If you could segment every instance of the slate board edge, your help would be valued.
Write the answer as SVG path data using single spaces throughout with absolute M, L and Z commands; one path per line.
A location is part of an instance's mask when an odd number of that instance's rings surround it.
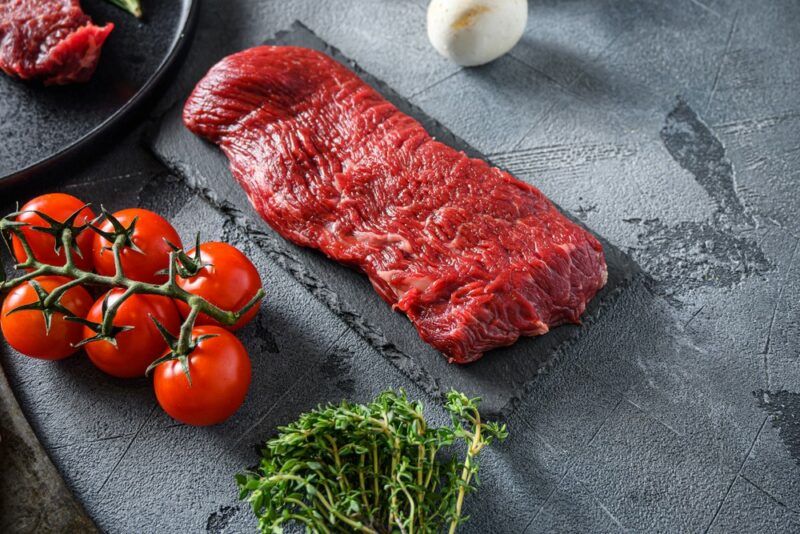
M 0 465 L 0 494 L 7 496 L 15 495 L 16 499 L 0 498 L 0 531 L 12 532 L 26 524 L 37 532 L 77 532 L 94 533 L 99 531 L 72 493 L 68 489 L 63 479 L 44 449 L 24 415 L 13 393 L 1 366 L 0 369 Z M 35 517 L 36 525 L 28 524 Z
M 120 132 L 125 124 L 133 120 L 141 112 L 146 104 L 157 97 L 154 93 L 175 71 L 180 61 L 188 51 L 188 45 L 192 40 L 197 19 L 201 0 L 181 0 L 184 12 L 177 38 L 173 42 L 171 49 L 158 68 L 142 87 L 119 109 L 83 136 L 63 148 L 59 151 L 16 171 L 0 176 L 0 189 L 17 184 L 27 179 L 41 175 L 59 164 L 72 162 L 83 153 L 100 144 L 108 143 L 111 136 Z
M 344 309 L 338 299 L 325 298 L 328 293 L 337 294 L 310 271 L 302 266 L 304 262 L 285 250 L 264 251 L 271 256 L 277 254 L 285 257 L 295 265 L 288 267 L 279 261 L 280 266 L 375 350 L 403 374 L 435 398 L 444 399 L 445 394 L 435 377 L 392 343 L 387 340 L 379 327 L 373 325 L 356 311 Z M 405 112 L 435 128 L 440 135 L 434 137 L 473 157 L 482 159 L 494 165 L 491 160 L 417 106 L 405 99 L 386 83 L 368 72 L 334 46 L 326 42 L 300 21 L 295 20 L 289 28 L 278 32 L 263 44 L 287 44 L 295 34 L 306 34 L 323 45 L 327 53 L 347 66 Z M 619 257 L 624 267 L 619 285 L 610 290 L 607 285 L 590 302 L 578 328 L 582 331 L 597 321 L 604 311 L 613 306 L 623 291 L 635 284 L 643 282 L 646 288 L 649 277 L 629 256 L 589 229 L 577 218 L 556 205 L 562 214 L 594 235 L 603 245 L 609 265 L 612 257 Z M 263 248 L 262 242 L 271 238 L 257 227 L 236 206 L 219 198 L 215 192 L 195 182 L 186 170 L 163 157 L 155 147 L 155 143 L 145 142 L 146 147 L 156 159 L 182 180 L 189 188 L 227 216 L 232 223 Z M 580 331 L 575 331 L 560 343 L 541 364 L 531 378 L 515 388 L 508 401 L 497 410 L 486 410 L 485 415 L 505 419 L 511 416 L 522 398 L 526 396 L 537 376 L 547 372 L 576 344 L 580 337 Z M 182 107 L 183 99 L 179 99 L 159 117 L 154 117 L 147 139 L 156 139 L 162 123 Z M 570 324 L 560 328 L 570 328 Z

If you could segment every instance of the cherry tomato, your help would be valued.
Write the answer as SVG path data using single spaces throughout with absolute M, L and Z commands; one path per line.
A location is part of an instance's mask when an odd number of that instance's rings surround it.
M 226 330 L 215 326 L 197 326 L 192 331 L 193 338 L 206 335 L 215 335 L 200 341 L 187 358 L 191 377 L 190 385 L 178 360 L 171 360 L 158 365 L 154 371 L 154 387 L 157 400 L 163 409 L 174 419 L 191 425 L 202 426 L 223 422 L 236 412 L 244 400 L 251 380 L 251 364 L 245 348 L 235 336 Z
M 171 298 L 156 295 L 134 294 L 125 300 L 117 311 L 113 322 L 114 326 L 122 327 L 127 326 L 133 329 L 120 332 L 115 337 L 117 347 L 104 340 L 94 341 L 84 345 L 85 351 L 92 362 L 104 372 L 117 377 L 125 378 L 144 376 L 146 369 L 152 362 L 163 354 L 167 346 L 151 317 L 156 319 L 173 335 L 178 336 L 181 322 L 178 311 Z M 96 301 L 88 313 L 87 319 L 95 323 L 101 323 L 104 296 Z M 118 288 L 108 292 L 108 306 L 114 304 L 125 291 Z M 91 338 L 97 333 L 91 329 L 84 326 L 84 338 Z
M 47 333 L 43 312 L 36 310 L 24 310 L 10 313 L 19 306 L 34 303 L 39 300 L 35 289 L 30 282 L 26 282 L 11 290 L 6 297 L 0 312 L 0 327 L 8 344 L 21 353 L 27 356 L 49 360 L 63 359 L 79 350 L 73 346 L 83 339 L 83 327 L 80 323 L 64 320 L 64 314 L 57 312 L 52 315 L 50 329 Z M 60 300 L 60 304 L 76 317 L 85 317 L 92 304 L 92 298 L 82 286 L 74 286 L 66 291 Z M 33 279 L 48 293 L 71 280 L 67 277 L 44 276 Z
M 150 283 L 163 283 L 169 278 L 164 274 L 156 274 L 168 268 L 170 248 L 167 241 L 179 247 L 182 247 L 179 235 L 169 222 L 158 214 L 145 209 L 130 208 L 112 214 L 127 230 L 136 220 L 131 239 L 140 252 L 128 246 L 124 247 L 121 252 L 122 265 L 124 273 L 127 278 Z M 114 244 L 99 234 L 94 235 L 93 249 L 94 267 L 99 274 L 110 276 L 115 274 L 114 256 L 110 247 Z M 114 227 L 107 219 L 100 228 L 104 232 L 113 233 Z
M 75 227 L 86 224 L 94 218 L 94 213 L 87 207 L 80 209 L 86 204 L 76 197 L 61 193 L 52 193 L 43 195 L 32 199 L 22 207 L 20 211 L 37 211 L 49 216 L 59 222 L 64 222 L 74 213 L 81 210 L 74 222 Z M 59 247 L 58 253 L 55 249 L 56 241 L 55 236 L 32 228 L 39 227 L 49 228 L 50 224 L 37 214 L 29 212 L 22 213 L 16 217 L 16 221 L 27 223 L 32 226 L 23 227 L 22 232 L 30 246 L 35 258 L 42 263 L 58 266 L 64 265 L 66 261 L 63 247 Z M 72 254 L 75 265 L 83 270 L 91 270 L 92 264 L 92 245 L 94 232 L 89 229 L 85 229 L 74 239 L 80 254 L 73 249 Z M 28 258 L 19 239 L 13 235 L 12 239 L 14 255 L 17 261 L 21 263 Z
M 195 275 L 189 278 L 177 278 L 177 284 L 187 292 L 200 296 L 225 311 L 237 311 L 250 301 L 262 286 L 260 275 L 250 260 L 236 248 L 226 243 L 210 242 L 199 245 L 202 262 L 208 264 Z M 233 332 L 244 326 L 258 313 L 260 303 L 250 309 L 232 326 L 224 326 Z M 195 324 L 202 325 L 206 324 L 222 326 L 214 319 L 204 314 L 200 314 Z M 184 318 L 190 311 L 189 305 L 181 301 L 176 301 Z M 190 257 L 195 257 L 195 248 L 187 253 Z

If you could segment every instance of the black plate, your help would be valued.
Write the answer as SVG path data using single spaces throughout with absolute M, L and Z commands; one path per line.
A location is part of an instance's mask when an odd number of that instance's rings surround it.
M 196 17 L 198 0 L 143 0 L 144 19 L 140 20 L 104 0 L 83 0 L 82 6 L 98 26 L 110 21 L 116 25 L 104 46 L 97 70 L 89 83 L 46 87 L 36 82 L 23 82 L 0 73 L 0 187 L 32 176 L 67 159 L 98 140 L 106 139 L 113 129 L 145 100 L 178 60 L 189 41 Z

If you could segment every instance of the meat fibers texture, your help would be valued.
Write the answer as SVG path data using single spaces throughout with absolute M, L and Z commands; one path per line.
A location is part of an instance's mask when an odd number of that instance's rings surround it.
M 89 81 L 96 68 L 102 46 L 114 26 L 111 22 L 101 27 L 93 24 L 89 16 L 83 12 L 78 0 L 0 0 L 0 68 L 8 74 L 25 80 L 38 79 L 47 85 Z
M 278 233 L 298 245 L 321 250 L 326 256 L 365 272 L 378 294 L 394 308 L 407 314 L 423 339 L 446 355 L 451 362 L 466 363 L 480 358 L 485 351 L 514 343 L 521 336 L 537 336 L 562 323 L 577 323 L 588 302 L 608 280 L 602 246 L 591 234 L 562 215 L 539 190 L 490 165 L 434 140 L 417 121 L 397 109 L 355 74 L 323 53 L 299 47 L 259 46 L 224 58 L 198 83 L 186 103 L 182 119 L 190 130 L 218 145 L 228 157 L 233 175 L 244 189 L 255 208 Z

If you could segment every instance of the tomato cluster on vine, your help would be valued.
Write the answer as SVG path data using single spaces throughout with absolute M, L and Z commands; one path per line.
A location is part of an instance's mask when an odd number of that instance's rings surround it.
M 90 206 L 69 194 L 55 193 L 36 197 L 10 217 L 2 218 L 4 237 L 10 237 L 10 249 L 24 274 L 12 281 L 0 280 L 0 290 L 8 289 L 0 313 L 0 328 L 7 343 L 23 355 L 46 360 L 61 360 L 83 349 L 92 363 L 106 374 L 122 378 L 142 376 L 152 369 L 156 398 L 164 410 L 175 419 L 195 426 L 220 423 L 232 415 L 243 403 L 251 378 L 250 358 L 240 341 L 231 333 L 247 324 L 257 313 L 263 292 L 259 273 L 251 261 L 230 243 L 204 242 L 185 252 L 178 232 L 163 216 L 145 209 L 132 208 L 96 217 Z M 99 296 L 92 286 L 102 286 L 107 291 Z

